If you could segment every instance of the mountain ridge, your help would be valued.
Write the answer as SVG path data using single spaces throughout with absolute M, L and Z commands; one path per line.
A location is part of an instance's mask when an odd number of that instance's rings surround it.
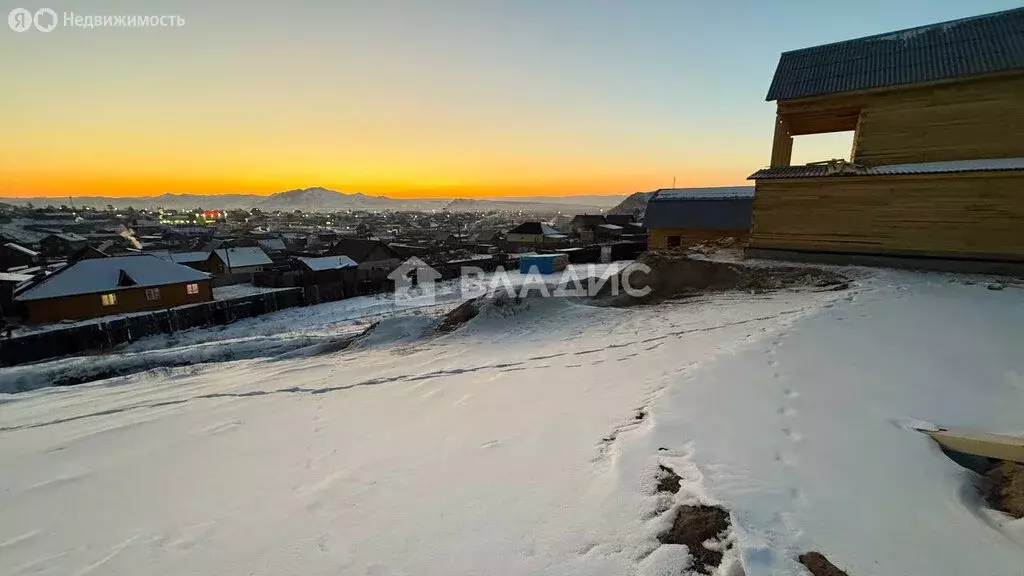
M 0 202 L 24 205 L 27 201 L 37 206 L 58 205 L 72 203 L 76 206 L 91 206 L 100 210 L 109 205 L 117 209 L 129 207 L 151 209 L 250 209 L 257 208 L 263 211 L 280 211 L 327 212 L 349 210 L 369 210 L 400 211 L 404 210 L 501 211 L 560 212 L 581 211 L 600 212 L 612 207 L 626 195 L 593 195 L 576 197 L 571 196 L 515 197 L 500 198 L 432 198 L 408 199 L 369 195 L 361 192 L 341 192 L 317 186 L 260 195 L 243 193 L 207 195 L 169 192 L 151 196 L 109 197 L 97 196 L 16 198 L 0 197 Z

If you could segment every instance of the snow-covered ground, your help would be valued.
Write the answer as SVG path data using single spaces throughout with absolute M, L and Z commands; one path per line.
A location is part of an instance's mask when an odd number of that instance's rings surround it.
M 213 287 L 213 295 L 215 300 L 225 300 L 246 297 L 282 290 L 286 290 L 289 288 L 280 288 L 257 286 L 250 284 L 238 284 L 218 287 Z
M 598 308 L 563 299 L 529 299 L 523 307 L 488 309 L 457 332 L 433 337 L 429 315 L 395 314 L 347 350 L 279 354 L 146 372 L 67 388 L 43 388 L 0 398 L 0 573 L 5 574 L 603 575 L 680 573 L 686 561 L 685 547 L 659 543 L 656 537 L 671 521 L 676 505 L 692 501 L 719 503 L 731 511 L 735 543 L 718 574 L 805 574 L 794 558 L 800 552 L 819 550 L 852 575 L 1024 575 L 1024 525 L 980 508 L 965 471 L 943 456 L 927 437 L 911 429 L 916 421 L 1002 432 L 1024 432 L 1024 289 L 993 291 L 938 275 L 885 271 L 863 277 L 850 291 L 829 293 L 721 294 L 684 302 L 626 309 Z M 683 478 L 680 494 L 653 493 L 658 465 L 673 467 Z M 249 331 L 250 340 L 224 339 L 218 345 L 243 347 L 260 341 L 260 322 L 227 326 Z M 149 339 L 132 345 L 125 355 L 155 352 L 172 343 Z M 263 343 L 279 338 L 287 320 L 267 320 Z M 179 335 L 182 351 L 213 344 Z M 287 319 L 297 331 L 314 316 Z M 326 335 L 339 326 L 328 321 L 317 326 Z

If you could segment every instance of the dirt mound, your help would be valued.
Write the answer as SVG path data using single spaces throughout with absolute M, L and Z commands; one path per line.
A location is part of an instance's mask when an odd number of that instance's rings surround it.
M 1024 518 L 1024 464 L 1006 461 L 1001 461 L 986 473 L 982 485 L 982 493 L 987 503 L 995 509 L 1002 511 L 1016 518 Z
M 712 570 L 721 564 L 723 557 L 723 551 L 704 547 L 706 541 L 721 542 L 726 538 L 731 525 L 728 511 L 718 506 L 700 505 L 683 505 L 679 509 L 671 528 L 657 537 L 662 544 L 681 544 L 686 545 L 690 554 L 693 558 L 693 569 L 700 573 L 711 574 Z
M 452 332 L 478 315 L 480 310 L 480 298 L 473 298 L 464 302 L 443 316 L 437 327 L 437 331 L 443 333 Z
M 810 552 L 799 556 L 798 561 L 806 567 L 807 567 L 813 576 L 848 576 L 846 572 L 833 565 L 825 556 L 817 552 Z
M 757 293 L 789 288 L 803 288 L 825 290 L 840 290 L 849 287 L 849 282 L 846 277 L 833 271 L 815 267 L 794 265 L 758 266 L 740 263 L 694 258 L 684 250 L 649 251 L 641 255 L 635 266 L 627 267 L 623 272 L 622 285 L 628 284 L 633 289 L 649 289 L 649 294 L 641 297 L 632 296 L 616 297 L 610 303 L 614 305 L 626 305 L 659 299 L 690 296 L 703 292 L 735 290 Z M 599 293 L 598 298 L 611 296 Z M 644 272 L 645 265 L 651 272 Z
M 368 329 L 350 343 L 349 347 L 353 349 L 363 349 L 381 347 L 385 347 L 410 343 L 421 339 L 429 335 L 436 325 L 436 319 L 424 316 L 413 315 L 388 318 L 372 324 Z

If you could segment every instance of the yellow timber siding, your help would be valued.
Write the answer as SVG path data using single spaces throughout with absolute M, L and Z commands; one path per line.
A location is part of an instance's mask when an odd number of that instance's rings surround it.
M 899 88 L 780 101 L 778 105 L 779 117 L 785 119 L 793 134 L 822 132 L 833 129 L 826 120 L 849 116 L 850 110 L 859 110 L 854 145 L 853 162 L 869 166 L 956 160 L 1024 157 L 1024 74 L 1016 73 Z
M 679 236 L 681 240 L 681 246 L 687 246 L 706 241 L 729 237 L 736 238 L 741 243 L 745 242 L 749 234 L 748 230 L 689 229 L 683 229 L 674 228 L 670 229 L 649 229 L 648 234 L 648 250 L 668 249 L 668 237 L 673 236 Z
M 919 255 L 1024 261 L 1024 171 L 880 176 L 836 176 L 825 178 L 761 180 L 756 183 L 749 247 L 765 249 L 827 251 L 873 254 Z

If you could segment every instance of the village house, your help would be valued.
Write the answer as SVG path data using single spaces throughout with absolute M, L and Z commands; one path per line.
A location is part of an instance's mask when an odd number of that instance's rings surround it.
M 376 270 L 391 271 L 398 267 L 403 260 L 401 255 L 381 240 L 354 238 L 341 238 L 331 246 L 326 255 L 331 256 L 345 256 L 358 263 L 359 268 L 365 270 Z
M 39 243 L 41 251 L 46 257 L 65 257 L 73 254 L 87 245 L 88 239 L 83 236 L 76 233 L 67 232 L 50 234 L 41 239 Z
M 216 275 L 231 274 L 249 274 L 260 272 L 273 265 L 272 259 L 258 247 L 232 247 L 230 248 L 219 248 L 212 251 L 207 262 L 208 271 Z
M 340 287 L 341 294 L 336 295 L 337 298 L 355 295 L 359 282 L 359 264 L 347 256 L 327 256 L 323 257 L 301 257 L 295 258 L 302 274 L 303 285 L 309 287 L 314 286 L 335 285 Z
M 606 223 L 605 215 L 599 214 L 580 214 L 573 217 L 568 226 L 569 233 L 574 235 L 579 236 L 588 231 L 592 231 L 594 227 Z
M 185 265 L 200 271 L 211 272 L 210 263 L 212 251 L 191 251 L 187 252 L 172 252 L 167 254 L 167 259 L 175 263 Z
M 40 253 L 13 242 L 9 242 L 4 244 L 0 245 L 0 270 L 6 270 L 13 267 L 28 266 L 32 266 L 40 262 Z
M 538 221 L 532 221 L 523 223 L 508 231 L 505 236 L 505 243 L 510 251 L 520 252 L 525 251 L 563 247 L 568 245 L 568 236 L 549 225 Z
M 648 236 L 648 250 L 664 249 L 690 245 L 700 242 L 729 237 L 745 242 L 749 234 L 754 188 L 742 187 L 663 189 L 654 192 L 648 202 L 645 219 Z
M 287 249 L 284 239 L 280 237 L 275 237 L 259 239 L 255 242 L 263 251 L 269 255 L 274 255 L 283 254 Z
M 33 279 L 32 275 L 21 273 L 0 272 L 0 317 L 11 317 L 16 315 L 16 311 L 13 300 L 13 296 L 15 291 L 18 286 Z
M 782 53 L 766 99 L 778 103 L 770 166 L 749 176 L 756 182 L 749 253 L 760 256 L 820 253 L 883 256 L 1006 261 L 1024 260 L 1024 105 L 1024 8 Z M 852 131 L 851 161 L 831 161 L 791 167 L 794 136 Z
M 36 323 L 89 318 L 164 308 L 213 300 L 210 275 L 151 255 L 132 255 L 79 260 L 64 267 L 50 275 L 19 287 L 14 296 L 15 303 L 23 307 L 27 321 Z

